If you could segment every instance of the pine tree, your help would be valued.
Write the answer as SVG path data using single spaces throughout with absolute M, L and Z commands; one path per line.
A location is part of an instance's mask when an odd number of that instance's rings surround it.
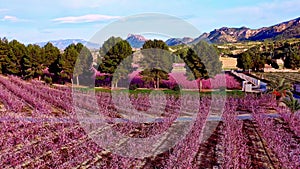
M 23 77 L 26 79 L 33 78 L 37 78 L 40 80 L 43 73 L 43 71 L 45 68 L 45 66 L 43 64 L 44 59 L 43 58 L 42 49 L 37 45 L 33 45 L 31 44 L 27 46 L 27 48 L 28 54 L 22 57 L 22 64 L 21 64 L 23 71 Z
M 132 49 L 130 45 L 127 41 L 123 40 L 121 40 L 109 49 L 102 59 L 101 63 L 99 67 L 99 70 L 104 73 L 113 74 L 113 80 L 112 82 L 115 87 L 117 87 L 117 85 L 120 79 L 126 79 L 133 70 L 131 63 L 132 65 Z M 119 70 L 116 72 L 117 68 Z
M 144 71 L 141 72 L 144 81 L 149 82 L 153 82 L 154 84 L 154 88 L 159 88 L 160 81 L 163 79 L 167 80 L 169 76 L 168 75 L 172 70 L 175 56 L 171 54 L 168 50 L 169 50 L 169 48 L 166 44 L 166 43 L 161 40 L 155 40 L 157 39 L 153 40 L 150 40 L 146 41 L 142 48 L 142 53 L 143 57 L 141 61 L 139 62 L 140 66 L 144 68 Z
M 9 41 L 5 38 L 1 39 L 0 37 L 0 73 L 4 73 L 5 71 L 5 66 L 9 49 L 8 42 Z
M 43 54 L 43 64 L 45 67 L 49 67 L 60 55 L 60 53 L 59 49 L 52 44 L 53 43 L 48 42 L 43 48 L 42 46 Z
M 118 37 L 115 37 L 113 36 L 111 37 L 107 40 L 104 42 L 99 51 L 100 56 L 98 56 L 97 61 L 97 66 L 100 66 L 103 58 L 107 55 L 108 51 L 119 42 L 122 41 L 122 38 Z M 100 71 L 101 68 L 100 67 L 96 68 Z
M 204 79 L 213 78 L 216 74 L 221 73 L 222 69 L 222 64 L 220 60 L 219 61 L 219 56 L 217 52 L 213 46 L 204 41 L 201 41 L 191 48 L 189 48 L 186 55 L 181 55 L 181 56 L 185 63 L 186 73 L 188 80 L 191 80 L 198 79 L 199 85 L 199 92 L 201 92 L 202 88 L 202 80 Z

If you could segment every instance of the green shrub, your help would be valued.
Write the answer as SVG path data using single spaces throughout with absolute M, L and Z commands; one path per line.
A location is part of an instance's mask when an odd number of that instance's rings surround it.
M 173 89 L 175 91 L 180 91 L 181 90 L 179 86 L 180 85 L 176 85 Z
M 129 86 L 129 90 L 136 90 L 138 88 L 137 84 L 132 84 Z
M 44 77 L 45 84 L 46 83 L 52 85 L 52 78 L 50 77 L 46 77 L 48 76 Z

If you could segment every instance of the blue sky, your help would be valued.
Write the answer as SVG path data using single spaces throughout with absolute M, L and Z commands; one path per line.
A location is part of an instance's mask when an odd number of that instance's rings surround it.
M 28 43 L 61 39 L 78 38 L 88 40 L 99 30 L 120 18 L 137 14 L 148 13 L 159 13 L 171 15 L 180 18 L 193 25 L 201 32 L 208 32 L 214 29 L 225 26 L 232 27 L 239 27 L 244 26 L 252 28 L 258 28 L 264 26 L 270 26 L 280 22 L 296 18 L 300 16 L 300 0 L 265 0 L 267 1 L 251 0 L 242 1 L 240 0 L 223 1 L 211 0 L 179 0 L 175 1 L 149 0 L 57 0 L 46 1 L 34 0 L 1 0 L 0 9 L 0 37 L 7 37 L 9 40 L 16 39 L 24 43 Z

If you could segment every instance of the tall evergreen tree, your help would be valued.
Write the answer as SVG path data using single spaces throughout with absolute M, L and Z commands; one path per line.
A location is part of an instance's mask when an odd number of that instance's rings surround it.
M 26 49 L 25 45 L 24 45 L 19 42 L 15 40 L 14 40 L 10 42 L 5 38 L 3 38 L 0 43 L 0 56 L 1 73 L 7 74 L 20 75 L 21 70 L 20 63 L 22 56 L 26 55 Z
M 9 42 L 9 47 L 11 51 L 11 53 L 8 61 L 7 62 L 8 65 L 7 66 L 9 67 L 7 71 L 8 71 L 9 74 L 20 75 L 21 75 L 21 67 L 20 62 L 23 56 L 25 56 L 27 54 L 27 50 L 25 45 L 21 43 L 16 40 L 11 40 L 13 41 Z
M 146 41 L 142 48 L 142 53 L 143 57 L 141 61 L 139 62 L 140 66 L 144 68 L 144 71 L 140 72 L 144 80 L 149 82 L 153 82 L 154 84 L 154 88 L 159 88 L 160 81 L 163 79 L 168 79 L 168 75 L 172 70 L 175 56 L 171 54 L 168 50 L 169 50 L 169 48 L 166 44 L 166 43 L 161 40 L 155 40 L 150 40 Z
M 75 44 L 71 44 L 65 49 L 63 54 L 59 61 L 59 65 L 61 66 L 62 71 L 60 73 L 60 78 L 65 79 L 70 79 L 73 84 L 73 72 L 77 57 L 79 56 L 79 52 L 77 51 L 76 46 Z
M 214 47 L 215 46 L 211 45 L 204 41 L 200 41 L 192 48 L 196 53 L 201 60 L 203 64 L 204 64 L 207 71 L 209 77 L 212 78 L 216 75 L 222 72 L 222 63 L 220 60 L 220 59 L 219 55 L 217 51 Z
M 5 71 L 5 66 L 8 55 L 9 50 L 8 41 L 6 38 L 2 38 L 2 40 L 0 37 L 0 73 L 4 73 Z
M 293 46 L 288 43 L 285 43 L 284 46 L 284 67 L 291 69 L 295 69 L 300 68 L 300 45 L 298 44 L 293 45 Z
M 43 63 L 44 60 L 42 50 L 38 45 L 33 45 L 31 44 L 27 46 L 27 55 L 23 56 L 21 60 L 21 66 L 23 70 L 22 74 L 23 78 L 27 79 L 30 78 L 37 78 L 40 80 L 43 73 L 43 70 L 45 69 L 45 65 L 44 67 Z
M 98 66 L 100 65 L 102 60 L 107 54 L 109 50 L 119 42 L 122 41 L 122 38 L 118 37 L 115 37 L 113 36 L 111 37 L 104 42 L 99 51 L 100 56 L 97 59 L 97 64 Z M 101 67 L 100 69 L 99 67 L 97 68 L 100 72 Z
M 49 67 L 60 55 L 60 52 L 58 48 L 54 46 L 51 42 L 49 42 L 44 46 L 42 48 L 44 57 L 43 55 L 44 62 L 43 60 L 43 64 L 45 67 Z
M 248 70 L 252 69 L 254 71 L 260 71 L 264 69 L 265 63 L 266 65 L 268 58 L 267 60 L 269 54 L 266 52 L 262 53 L 264 52 L 260 51 L 260 46 L 255 46 L 246 51 L 241 54 L 237 60 L 237 67 L 238 67 L 244 70 Z M 264 48 L 266 48 L 265 46 Z
M 49 65 L 49 69 L 48 69 L 50 73 L 54 75 L 52 78 L 53 81 L 55 82 L 59 81 L 61 77 L 60 76 L 63 69 L 62 68 L 61 62 L 60 64 L 61 58 L 62 56 L 60 55 L 56 60 Z
M 216 74 L 221 73 L 222 69 L 222 64 L 220 60 L 219 61 L 219 56 L 217 52 L 213 46 L 204 41 L 201 41 L 191 48 L 189 48 L 186 55 L 181 55 L 181 56 L 185 63 L 186 73 L 187 78 L 190 80 L 198 79 L 199 85 L 199 92 L 201 92 L 202 88 L 202 80 L 205 79 L 209 78 L 213 78 Z
M 79 42 L 76 46 L 77 52 L 79 52 L 78 56 L 76 60 L 76 64 L 74 66 L 74 70 L 73 75 L 75 76 L 77 85 L 79 85 L 79 76 L 85 76 L 84 78 L 86 82 L 88 81 L 92 74 L 91 73 L 91 69 L 93 61 L 93 58 L 91 53 L 89 49 L 82 44 L 80 43 Z
M 88 48 L 86 48 L 83 44 L 79 43 L 77 44 L 72 44 L 70 45 L 65 49 L 63 54 L 54 61 L 49 67 L 49 71 L 57 76 L 64 81 L 64 79 L 68 79 L 69 80 L 73 83 L 74 77 L 77 85 L 79 85 L 79 76 L 83 74 L 86 70 L 86 72 L 90 70 L 92 63 L 93 60 L 92 55 Z
M 102 63 L 100 64 L 99 69 L 101 72 L 106 73 L 113 74 L 113 80 L 112 82 L 115 87 L 117 87 L 118 81 L 121 79 L 126 79 L 128 76 L 133 70 L 131 63 L 132 63 L 132 49 L 129 43 L 125 40 L 121 40 L 109 49 L 102 59 Z M 119 69 L 119 71 L 115 73 L 116 69 Z
M 248 52 L 244 52 L 237 60 L 237 67 L 238 67 L 242 69 L 243 69 L 243 71 L 251 69 L 253 66 L 253 62 L 252 58 Z
M 188 80 L 193 80 L 198 79 L 199 84 L 199 92 L 201 92 L 202 86 L 202 79 L 206 79 L 209 78 L 208 73 L 204 64 L 201 60 L 199 56 L 197 55 L 193 49 L 189 48 L 186 55 L 181 55 L 181 57 L 184 61 L 185 63 L 186 75 Z

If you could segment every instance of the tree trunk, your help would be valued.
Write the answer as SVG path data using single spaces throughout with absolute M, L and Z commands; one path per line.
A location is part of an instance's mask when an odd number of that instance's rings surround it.
M 199 93 L 202 92 L 202 79 L 199 79 L 199 86 L 198 84 L 199 88 Z
M 71 81 L 73 87 L 73 78 L 71 78 Z
M 78 87 L 79 85 L 79 78 L 80 77 L 76 76 L 76 81 Z
M 157 77 L 157 85 L 156 85 L 159 90 L 159 77 Z
M 157 88 L 157 84 L 156 77 L 153 77 L 152 79 L 155 90 Z
M 199 79 L 198 85 L 199 89 L 199 100 L 201 103 L 202 99 L 201 93 L 202 91 L 202 79 Z

